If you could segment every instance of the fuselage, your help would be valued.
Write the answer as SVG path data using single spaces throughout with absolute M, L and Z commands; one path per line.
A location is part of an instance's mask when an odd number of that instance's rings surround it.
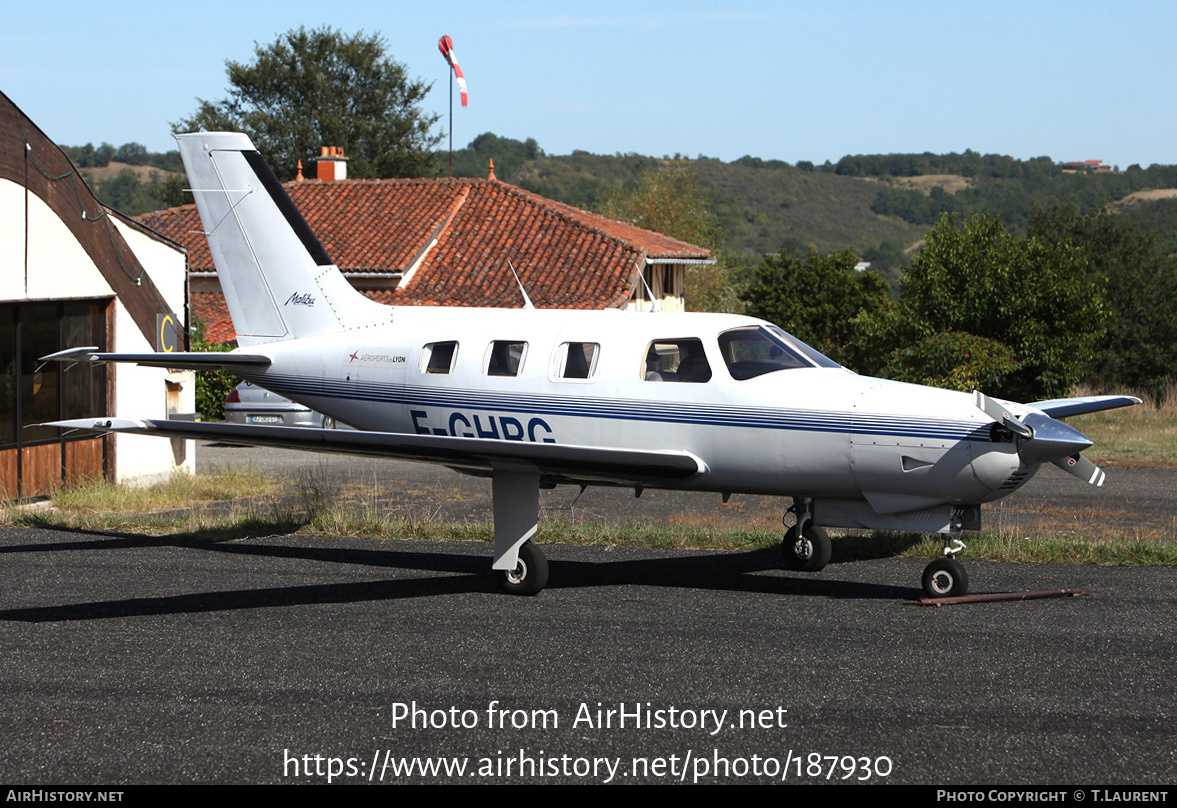
M 1013 442 L 1001 439 L 967 394 L 859 376 L 839 366 L 764 321 L 734 315 L 545 310 L 388 307 L 389 323 L 309 338 L 250 346 L 250 352 L 270 355 L 273 365 L 250 380 L 361 429 L 602 447 L 687 450 L 705 462 L 708 471 L 682 486 L 700 490 L 867 501 L 877 514 L 909 511 L 939 504 L 973 504 L 1002 497 L 1026 481 L 1034 469 L 1022 465 Z

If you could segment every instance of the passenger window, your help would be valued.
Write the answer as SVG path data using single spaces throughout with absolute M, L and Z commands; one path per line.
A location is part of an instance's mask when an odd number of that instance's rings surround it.
M 599 344 L 583 342 L 567 342 L 561 344 L 557 349 L 554 356 L 552 368 L 552 375 L 560 379 L 589 379 L 595 375 Z
M 423 349 L 419 365 L 419 370 L 424 373 L 435 374 L 447 374 L 451 372 L 456 358 L 458 342 L 453 341 L 426 344 Z
M 512 377 L 519 375 L 526 352 L 527 342 L 493 341 L 489 349 L 486 364 L 486 372 L 487 376 Z
M 700 339 L 677 339 L 656 341 L 651 343 L 646 355 L 643 371 L 643 378 L 648 381 L 704 383 L 711 379 L 712 373 Z

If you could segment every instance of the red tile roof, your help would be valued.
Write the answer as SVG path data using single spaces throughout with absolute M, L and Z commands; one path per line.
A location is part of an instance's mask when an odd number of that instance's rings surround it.
M 601 308 L 624 305 L 646 259 L 709 259 L 708 250 L 556 202 L 503 182 L 477 179 L 401 179 L 383 180 L 306 181 L 287 183 L 285 188 L 338 267 L 346 273 L 407 272 L 434 239 L 438 241 L 411 276 L 395 290 L 365 293 L 377 301 L 402 305 L 520 306 L 522 301 L 507 263 L 511 262 L 536 307 Z M 194 204 L 142 215 L 138 221 L 188 247 L 190 272 L 214 272 L 213 264 Z M 193 306 L 211 327 L 216 305 L 195 302 L 199 294 L 193 294 Z
M 235 340 L 236 336 L 223 294 L 219 292 L 191 292 L 190 297 L 190 318 L 194 323 L 198 321 L 202 328 L 201 335 L 207 342 L 219 344 Z

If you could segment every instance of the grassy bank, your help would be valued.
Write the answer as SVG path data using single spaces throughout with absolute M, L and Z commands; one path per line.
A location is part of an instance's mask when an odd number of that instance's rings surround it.
M 1147 400 L 1141 405 L 1096 413 L 1068 419 L 1067 423 L 1087 435 L 1096 444 L 1084 454 L 1097 463 L 1125 467 L 1177 468 L 1177 383 L 1173 383 L 1159 400 Z

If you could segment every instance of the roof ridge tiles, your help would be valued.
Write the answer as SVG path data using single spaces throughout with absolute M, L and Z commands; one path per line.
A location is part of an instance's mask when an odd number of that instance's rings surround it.
M 535 204 L 566 220 L 578 225 L 601 236 L 634 249 L 634 240 L 610 231 L 596 222 L 600 221 L 609 222 L 618 226 L 652 236 L 655 240 L 674 243 L 695 252 L 709 256 L 711 251 L 630 223 L 610 219 L 603 215 L 584 210 L 570 204 L 549 199 L 529 190 L 511 184 L 499 181 L 495 183 L 505 191 Z

